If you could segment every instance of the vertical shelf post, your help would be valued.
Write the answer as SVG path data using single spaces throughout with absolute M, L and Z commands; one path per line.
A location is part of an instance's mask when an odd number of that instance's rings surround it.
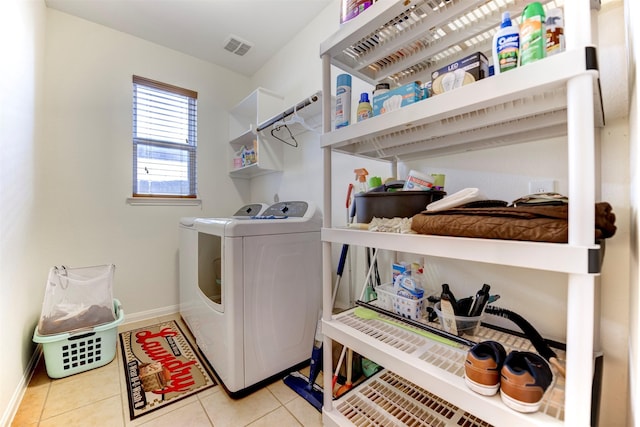
M 332 314 L 332 261 L 331 243 L 323 240 L 322 244 L 323 256 L 322 266 L 323 276 L 323 292 L 322 319 L 330 319 Z M 331 146 L 322 148 L 323 166 L 323 227 L 329 229 L 332 225 L 332 213 L 331 190 L 332 186 L 331 167 Z M 330 58 L 329 54 L 323 54 L 322 59 L 322 74 L 323 78 L 322 85 L 322 111 L 323 133 L 331 132 L 331 73 Z M 324 373 L 323 378 L 324 400 L 323 404 L 326 411 L 332 411 L 332 340 L 324 334 L 323 341 L 323 359 Z
M 567 112 L 569 199 L 569 245 L 590 246 L 594 244 L 595 202 L 595 153 L 593 91 L 593 77 L 589 75 L 582 75 L 567 81 Z M 565 426 L 590 426 L 594 339 L 595 276 L 583 274 L 570 274 L 568 278 L 567 324 L 567 348 L 566 357 L 567 373 L 565 395 Z M 584 49 L 591 44 L 591 12 L 589 2 L 567 1 L 564 10 L 567 38 L 567 49 Z

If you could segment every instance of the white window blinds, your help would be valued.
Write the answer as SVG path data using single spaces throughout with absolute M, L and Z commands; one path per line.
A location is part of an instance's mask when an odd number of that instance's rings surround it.
M 197 194 L 196 176 L 197 104 L 197 92 L 185 89 L 137 76 L 133 76 L 133 197 L 166 197 L 195 198 Z

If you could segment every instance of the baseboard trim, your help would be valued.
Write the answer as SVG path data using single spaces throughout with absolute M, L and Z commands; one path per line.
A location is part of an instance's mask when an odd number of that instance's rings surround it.
M 126 307 L 125 310 L 125 318 L 124 325 L 153 318 L 176 314 L 179 313 L 179 305 L 171 305 L 173 306 L 168 306 L 151 310 L 130 314 L 126 312 Z
M 42 354 L 42 345 L 37 345 L 35 350 L 31 357 L 20 382 L 17 386 L 11 399 L 7 407 L 0 420 L 0 426 L 10 426 L 14 418 L 17 413 L 22 400 L 26 392 L 29 383 L 35 371 L 35 368 Z

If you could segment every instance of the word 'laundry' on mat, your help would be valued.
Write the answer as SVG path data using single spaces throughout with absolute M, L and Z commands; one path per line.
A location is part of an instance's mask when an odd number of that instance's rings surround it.
M 120 333 L 120 340 L 123 358 L 125 380 L 127 385 L 130 416 L 132 420 L 150 412 L 206 389 L 216 384 L 206 365 L 199 359 L 198 355 L 185 336 L 179 325 L 174 321 L 165 322 Z

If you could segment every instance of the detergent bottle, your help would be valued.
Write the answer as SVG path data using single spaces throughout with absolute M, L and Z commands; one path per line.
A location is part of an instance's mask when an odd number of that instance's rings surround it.
M 368 97 L 368 93 L 364 92 L 361 95 L 359 103 L 357 109 L 357 122 L 365 120 L 373 116 L 373 112 L 371 104 Z
M 517 26 L 513 24 L 508 11 L 502 14 L 502 21 L 500 29 L 495 34 L 493 40 L 493 51 L 494 73 L 497 74 L 508 71 L 518 66 L 519 44 L 519 30 Z

